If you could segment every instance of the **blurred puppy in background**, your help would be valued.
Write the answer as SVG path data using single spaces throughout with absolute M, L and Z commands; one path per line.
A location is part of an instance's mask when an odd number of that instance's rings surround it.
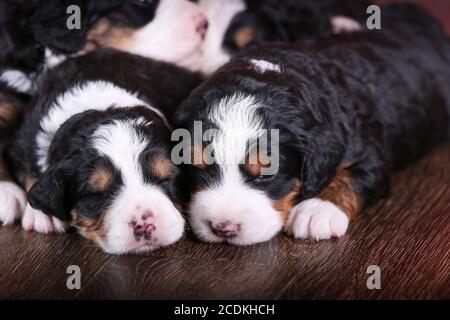
M 209 21 L 209 29 L 199 57 L 194 59 L 190 68 L 201 72 L 205 75 L 209 75 L 222 65 L 229 61 L 231 57 L 245 49 L 255 45 L 273 42 L 300 42 L 320 39 L 334 33 L 350 32 L 361 30 L 367 17 L 366 10 L 371 2 L 364 0 L 267 0 L 262 1 L 254 0 L 199 0 L 198 4 L 205 12 Z

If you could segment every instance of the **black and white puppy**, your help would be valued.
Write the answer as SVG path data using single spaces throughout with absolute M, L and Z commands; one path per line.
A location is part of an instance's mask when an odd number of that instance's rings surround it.
M 110 49 L 99 49 L 93 53 L 70 59 L 46 73 L 39 83 L 37 100 L 24 122 L 16 138 L 7 149 L 7 157 L 15 177 L 27 189 L 29 204 L 24 203 L 21 196 L 12 191 L 9 185 L 0 184 L 0 197 L 11 199 L 6 203 L 17 204 L 1 208 L 0 221 L 8 223 L 22 215 L 22 226 L 27 230 L 35 230 L 43 233 L 64 231 L 66 226 L 62 221 L 70 220 L 83 236 L 93 240 L 108 253 L 142 252 L 173 243 L 183 235 L 184 220 L 177 206 L 181 198 L 176 189 L 178 170 L 171 162 L 171 129 L 166 119 L 170 117 L 174 110 L 200 81 L 199 77 L 174 66 Z
M 202 47 L 202 51 L 197 63 L 193 63 L 191 68 L 208 75 L 230 60 L 231 57 L 248 48 L 262 43 L 285 42 L 299 42 L 319 39 L 334 33 L 360 30 L 367 16 L 366 11 L 370 1 L 362 0 L 215 0 L 199 0 L 198 4 L 204 10 L 210 23 L 206 37 Z
M 383 30 L 340 35 L 310 45 L 279 45 L 258 47 L 231 61 L 195 90 L 177 112 L 177 125 L 195 134 L 196 121 L 201 121 L 203 130 L 214 129 L 214 133 L 204 133 L 202 145 L 194 144 L 192 154 L 201 156 L 186 168 L 191 186 L 192 198 L 189 207 L 190 221 L 193 231 L 204 241 L 244 245 L 269 240 L 283 229 L 296 238 L 325 239 L 342 236 L 346 231 L 350 220 L 389 189 L 391 171 L 414 161 L 433 146 L 450 138 L 450 43 L 442 28 L 433 18 L 415 6 L 400 5 L 384 10 Z M 278 145 L 266 144 L 267 148 L 263 153 L 255 142 L 266 130 L 277 130 L 279 138 Z M 263 170 L 275 164 L 275 173 L 264 174 Z

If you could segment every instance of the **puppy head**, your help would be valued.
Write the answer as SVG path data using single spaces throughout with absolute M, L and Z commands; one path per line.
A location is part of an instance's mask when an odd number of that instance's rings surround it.
M 313 112 L 314 107 L 310 98 L 297 96 L 290 91 L 289 84 L 273 85 L 265 81 L 258 82 L 238 75 L 235 69 L 229 77 L 220 71 L 207 83 L 182 105 L 178 118 L 180 126 L 189 130 L 193 136 L 196 130 L 194 120 L 202 119 L 204 133 L 202 143 L 193 146 L 193 155 L 201 153 L 200 161 L 193 160 L 186 170 L 192 185 L 192 195 L 189 207 L 190 222 L 193 230 L 200 239 L 210 242 L 226 242 L 239 245 L 253 244 L 271 239 L 281 230 L 289 212 L 302 198 L 312 197 L 324 187 L 332 178 L 334 169 L 342 156 L 340 145 L 334 141 L 333 137 L 321 129 L 321 125 Z M 265 147 L 260 148 L 265 134 L 268 141 Z M 252 87 L 251 93 L 247 88 L 240 91 L 247 84 Z M 210 129 L 216 129 L 212 135 L 205 133 Z M 269 65 L 260 63 L 260 67 Z
M 88 112 L 72 118 L 59 129 L 58 135 L 52 143 L 53 157 L 48 168 L 30 190 L 29 195 L 30 204 L 35 208 L 63 219 L 71 219 L 72 223 L 85 237 L 93 240 L 108 253 L 120 254 L 130 252 L 144 252 L 176 242 L 182 235 L 185 222 L 176 206 L 177 198 L 176 187 L 177 169 L 170 160 L 169 131 L 159 116 L 147 110 L 145 115 L 135 110 L 117 110 L 104 112 Z
M 255 2 L 249 1 L 246 10 L 241 12 L 234 17 L 230 23 L 224 38 L 224 47 L 232 53 L 237 52 L 250 46 L 263 43 L 274 42 L 287 42 L 302 41 L 308 39 L 315 39 L 331 33 L 331 29 L 329 19 L 328 8 L 325 1 L 303 0 L 301 1 L 295 0 L 274 1 L 270 0 L 262 2 Z
M 177 64 L 181 66 L 186 66 L 187 62 L 200 53 L 200 48 L 206 34 L 208 22 L 199 7 L 195 4 L 186 0 L 134 0 L 125 2 L 121 7 L 112 11 L 97 22 L 89 31 L 87 37 L 88 41 L 84 50 L 88 51 L 99 47 L 111 47 L 159 60 Z

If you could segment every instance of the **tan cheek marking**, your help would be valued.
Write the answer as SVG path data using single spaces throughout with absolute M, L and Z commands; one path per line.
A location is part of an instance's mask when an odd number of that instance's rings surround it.
M 113 181 L 113 177 L 111 173 L 107 168 L 103 167 L 98 167 L 94 169 L 94 170 L 91 174 L 88 181 L 89 186 L 95 191 L 102 192 L 107 191 L 110 187 L 111 186 Z
M 130 28 L 115 26 L 110 23 L 108 19 L 104 18 L 99 20 L 90 30 L 88 33 L 87 40 L 86 44 L 83 50 L 85 52 L 93 51 L 99 47 L 110 47 L 123 50 L 128 52 L 132 46 L 134 42 L 134 38 L 135 30 Z
M 37 181 L 38 179 L 30 175 L 27 175 L 25 178 L 25 189 L 27 193 L 28 193 L 33 186 Z
M 1 101 L 0 99 L 0 130 L 8 130 L 14 127 L 18 119 L 18 111 L 14 105 L 9 101 Z
M 4 146 L 0 144 L 0 181 L 10 181 L 11 179 L 8 169 L 3 157 L 3 150 Z
M 345 211 L 349 218 L 351 219 L 355 218 L 361 209 L 362 202 L 358 195 L 352 190 L 352 184 L 351 173 L 345 168 L 338 169 L 338 170 L 336 175 L 327 187 L 319 194 L 318 198 L 329 201 L 335 204 Z
M 301 190 L 301 184 L 300 180 L 296 180 L 295 184 L 291 192 L 282 198 L 273 202 L 273 205 L 272 205 L 274 209 L 282 214 L 282 218 L 284 222 L 286 222 L 290 211 L 296 205 L 296 201 L 295 201 L 298 195 L 300 194 Z
M 161 179 L 165 179 L 171 176 L 174 170 L 174 166 L 172 162 L 168 159 L 164 157 L 160 156 L 158 156 L 154 159 L 149 160 L 150 162 L 150 166 L 151 170 L 157 177 Z
M 71 212 L 71 222 L 74 227 L 76 227 L 80 234 L 87 239 L 91 240 L 97 243 L 102 242 L 106 235 L 107 230 L 104 222 L 103 215 L 98 221 L 84 217 L 80 217 L 75 208 Z
M 233 38 L 235 43 L 236 44 L 238 48 L 243 48 L 247 45 L 254 39 L 255 35 L 255 31 L 252 27 L 248 26 L 244 26 L 236 31 Z

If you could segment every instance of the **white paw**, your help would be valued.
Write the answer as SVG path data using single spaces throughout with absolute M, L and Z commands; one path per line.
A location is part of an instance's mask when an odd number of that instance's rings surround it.
M 0 181 L 0 222 L 4 225 L 12 224 L 15 220 L 20 218 L 25 210 L 25 206 L 27 202 L 26 197 L 24 190 L 14 183 L 9 181 Z
M 33 230 L 37 232 L 46 234 L 51 233 L 63 233 L 67 230 L 69 226 L 67 222 L 64 222 L 54 217 L 45 214 L 41 211 L 33 208 L 28 203 L 24 214 L 22 218 L 22 226 L 25 230 L 29 231 Z
M 348 33 L 360 31 L 362 30 L 362 27 L 360 23 L 350 18 L 342 16 L 335 16 L 330 19 L 334 35 L 335 34 L 344 33 Z
M 349 219 L 345 213 L 333 203 L 315 198 L 313 198 L 300 203 L 292 209 L 285 227 L 285 231 L 296 238 L 320 240 L 325 239 L 329 239 L 332 237 L 340 237 L 345 234 L 349 223 Z

